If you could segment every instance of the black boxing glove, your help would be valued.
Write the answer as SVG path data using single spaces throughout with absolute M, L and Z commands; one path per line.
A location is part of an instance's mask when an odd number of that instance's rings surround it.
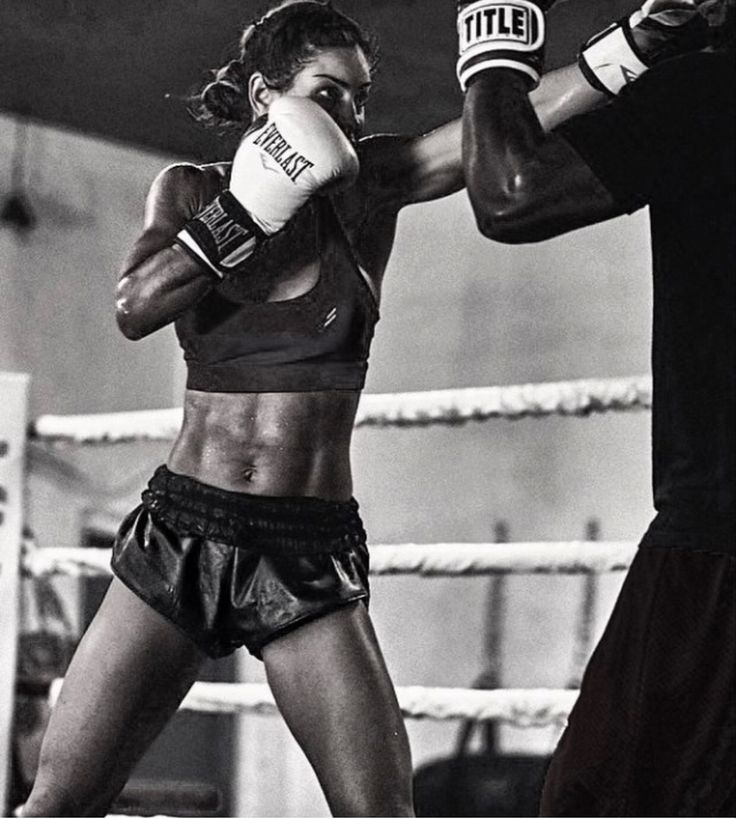
M 545 22 L 544 11 L 553 4 L 548 0 L 478 0 L 470 3 L 458 3 L 457 25 L 459 41 L 459 54 L 457 62 L 457 76 L 462 90 L 465 91 L 471 78 L 481 71 L 495 67 L 511 68 L 524 74 L 530 81 L 530 87 L 537 87 L 542 69 L 545 37 Z
M 646 0 L 642 7 L 588 40 L 579 52 L 578 65 L 587 80 L 595 89 L 614 97 L 627 84 L 634 81 L 655 64 L 669 58 L 704 48 L 708 43 L 708 25 L 692 0 Z

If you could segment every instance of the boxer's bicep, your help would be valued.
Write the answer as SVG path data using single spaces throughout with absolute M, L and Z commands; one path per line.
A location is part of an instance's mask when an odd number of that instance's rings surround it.
M 603 93 L 592 87 L 585 78 L 577 64 L 571 64 L 549 72 L 542 76 L 539 86 L 528 95 L 540 122 L 545 131 L 549 131 L 572 117 L 598 107 L 606 103 L 609 98 Z

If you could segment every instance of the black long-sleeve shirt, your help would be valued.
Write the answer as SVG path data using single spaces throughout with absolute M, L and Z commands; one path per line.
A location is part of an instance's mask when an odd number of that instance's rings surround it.
M 679 545 L 733 552 L 736 548 L 736 494 L 734 486 L 736 451 L 736 266 L 736 125 L 733 57 L 714 53 L 698 53 L 663 63 L 626 88 L 610 105 L 569 121 L 559 130 L 624 209 L 631 212 L 647 204 L 650 208 L 654 291 L 652 365 L 654 389 L 652 434 L 654 504 L 658 513 L 643 541 L 656 545 Z

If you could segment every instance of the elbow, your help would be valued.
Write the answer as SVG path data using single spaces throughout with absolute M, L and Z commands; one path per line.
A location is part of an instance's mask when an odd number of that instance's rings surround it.
M 528 214 L 528 210 L 525 206 L 522 198 L 513 194 L 498 195 L 492 199 L 485 198 L 477 199 L 471 196 L 471 201 L 478 230 L 485 238 L 505 244 L 520 244 L 534 240 L 530 230 Z
M 559 234 L 559 196 L 554 187 L 549 185 L 546 176 L 535 172 L 533 168 L 526 168 L 524 172 L 511 177 L 507 176 L 492 184 L 468 184 L 469 195 L 479 232 L 488 239 L 507 244 L 521 244 L 538 242 Z
M 138 300 L 128 290 L 123 280 L 118 286 L 115 307 L 115 316 L 118 327 L 122 334 L 129 340 L 135 341 L 143 338 L 151 332 L 146 329 L 141 309 Z
M 118 307 L 116 310 L 116 319 L 118 327 L 121 332 L 128 340 L 135 341 L 144 338 L 147 334 L 137 319 L 133 316 Z
M 512 166 L 497 159 L 490 163 L 487 154 L 471 155 L 465 165 L 467 189 L 478 230 L 485 238 L 502 243 L 515 244 L 525 242 L 524 229 L 531 199 L 530 190 L 534 182 L 528 178 L 528 167 L 519 167 L 518 163 Z

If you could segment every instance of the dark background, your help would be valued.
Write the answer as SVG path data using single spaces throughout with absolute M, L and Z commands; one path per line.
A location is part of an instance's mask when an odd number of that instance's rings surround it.
M 260 0 L 4 0 L 0 5 L 0 111 L 24 114 L 30 118 L 162 152 L 201 160 L 221 157 L 227 149 L 215 134 L 189 120 L 183 98 L 205 78 L 207 70 L 219 66 L 235 54 L 239 33 L 250 20 L 271 6 Z M 368 115 L 368 131 L 419 132 L 459 115 L 461 100 L 454 73 L 456 47 L 455 4 L 452 0 L 337 0 L 336 6 L 374 31 L 380 39 L 382 59 Z M 580 42 L 634 6 L 637 0 L 563 0 L 550 12 L 547 67 L 553 68 L 573 60 Z

